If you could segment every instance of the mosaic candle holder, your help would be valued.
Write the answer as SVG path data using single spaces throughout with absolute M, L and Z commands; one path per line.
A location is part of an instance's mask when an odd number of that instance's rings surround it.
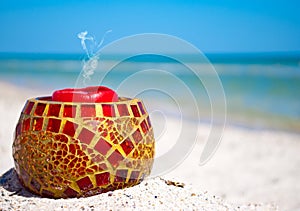
M 32 192 L 45 197 L 57 198 L 84 197 L 122 188 L 130 187 L 139 183 L 150 173 L 153 163 L 155 148 L 153 131 L 148 114 L 142 102 L 138 99 L 120 98 L 117 102 L 91 103 L 58 102 L 52 101 L 50 97 L 39 97 L 41 98 L 30 99 L 26 102 L 16 127 L 13 149 L 13 156 L 17 173 L 22 184 Z

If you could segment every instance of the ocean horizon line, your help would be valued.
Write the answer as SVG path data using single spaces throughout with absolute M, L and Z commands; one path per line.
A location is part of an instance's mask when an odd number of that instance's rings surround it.
M 193 63 L 199 63 L 203 62 L 207 58 L 211 63 L 218 64 L 233 64 L 237 63 L 241 64 L 254 64 L 258 63 L 269 64 L 289 64 L 300 65 L 300 51 L 289 51 L 285 52 L 229 52 L 203 53 L 205 59 L 200 61 L 199 60 L 199 55 L 191 54 L 179 54 L 181 53 L 165 54 L 168 56 L 161 55 L 148 54 L 138 55 L 134 57 L 130 57 L 130 62 L 143 62 L 166 63 L 172 63 L 177 62 L 170 57 L 174 56 L 179 55 L 187 61 Z M 36 52 L 0 52 L 0 60 L 67 60 L 72 60 L 81 61 L 87 59 L 86 53 L 50 53 L 44 52 L 40 53 Z M 101 54 L 99 59 L 106 60 L 117 60 L 125 57 L 128 55 L 125 53 L 111 53 L 107 54 Z

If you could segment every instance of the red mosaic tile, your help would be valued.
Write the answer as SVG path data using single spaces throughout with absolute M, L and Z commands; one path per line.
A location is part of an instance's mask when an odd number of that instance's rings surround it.
M 81 117 L 95 117 L 96 115 L 95 105 L 81 105 Z
M 39 191 L 41 187 L 40 183 L 39 183 L 34 179 L 36 178 L 32 178 L 30 184 L 32 186 L 36 189 L 34 190 L 38 190 Z
M 98 171 L 98 167 L 94 165 L 89 168 L 93 169 L 94 171 Z
M 60 150 L 59 149 L 56 153 L 57 156 L 61 156 L 62 155 L 62 151 Z
M 131 140 L 129 139 L 124 140 L 121 144 L 120 144 L 122 148 L 126 154 L 127 156 L 134 148 L 134 146 Z
M 140 117 L 141 116 L 138 109 L 137 105 L 131 105 L 131 108 L 134 116 L 136 117 Z
M 141 133 L 139 129 L 137 129 L 133 134 L 132 136 L 135 142 L 135 143 L 139 143 L 142 139 L 142 137 Z
M 147 118 L 148 127 L 151 128 L 152 127 L 151 124 L 149 116 Z
M 121 162 L 124 158 L 123 157 L 118 150 L 115 150 L 110 156 L 108 159 L 108 160 L 114 168 L 115 167 L 119 164 L 120 160 Z
M 42 193 L 42 195 L 47 197 L 52 198 L 54 197 L 54 193 L 51 192 L 47 190 L 43 190 Z
M 76 145 L 74 144 L 70 144 L 69 146 L 69 150 L 72 154 L 76 154 Z
M 69 168 L 73 169 L 76 163 L 76 162 L 77 161 L 73 160 L 68 164 Z
M 57 134 L 55 137 L 56 140 L 61 142 L 64 143 L 68 143 L 68 139 L 65 135 L 61 134 Z
M 130 180 L 135 180 L 139 178 L 140 172 L 138 171 L 132 171 L 130 176 Z
M 106 119 L 105 121 L 107 125 L 107 127 L 109 127 L 113 126 L 114 122 L 112 120 Z
M 143 120 L 140 125 L 141 125 L 142 130 L 144 134 L 148 132 L 149 129 L 147 124 L 146 121 L 147 120 Z
M 128 171 L 129 170 L 123 169 L 119 170 L 117 170 L 116 173 L 114 182 L 125 182 L 127 177 Z
M 101 137 L 97 143 L 94 148 L 103 155 L 107 155 L 106 154 L 108 151 L 112 146 L 102 138 Z
M 36 115 L 42 116 L 44 112 L 46 105 L 47 104 L 42 103 L 38 103 L 34 112 L 35 116 Z
M 80 133 L 78 137 L 79 140 L 84 143 L 89 144 L 90 144 L 90 143 L 94 136 L 94 133 L 89 130 L 85 128 L 83 128 Z
M 104 131 L 100 131 L 98 132 L 102 132 L 100 133 L 102 137 L 106 137 L 108 134 L 107 130 L 102 130 Z
M 143 105 L 139 100 L 138 105 L 143 116 L 145 113 L 146 113 L 144 109 Z
M 60 104 L 49 104 L 48 115 L 48 116 L 52 116 L 59 117 L 60 110 L 61 106 Z
M 49 118 L 48 122 L 47 131 L 49 131 L 53 132 L 58 133 L 60 128 L 61 122 L 61 120 L 59 119 Z
M 32 109 L 34 105 L 34 102 L 29 102 L 25 111 L 23 112 L 28 115 L 30 114 Z
M 19 121 L 18 123 L 15 130 L 15 138 L 19 136 L 21 133 L 21 125 Z
M 72 105 L 64 105 L 63 112 L 63 117 L 67 117 L 74 118 L 76 115 L 76 106 Z
M 30 123 L 31 119 L 29 117 L 27 120 L 26 118 L 23 122 L 22 127 L 22 132 L 28 131 L 30 128 Z
M 42 130 L 43 126 L 43 118 L 42 118 L 37 117 L 33 119 L 33 130 L 38 131 Z
M 73 189 L 69 187 L 64 191 L 64 194 L 68 197 L 76 197 L 78 194 L 78 192 Z
M 100 171 L 103 171 L 108 169 L 105 163 L 101 163 L 103 164 L 99 164 L 98 167 Z
M 66 121 L 63 131 L 63 133 L 68 135 L 72 137 L 73 137 L 78 126 L 77 124 L 69 121 Z
M 126 104 L 118 104 L 117 106 L 120 116 L 129 116 L 129 112 Z
M 103 112 L 103 116 L 110 117 L 115 117 L 115 113 L 114 106 L 109 104 L 103 104 L 102 106 Z
M 95 175 L 97 186 L 102 186 L 106 185 L 110 183 L 110 176 L 109 172 L 104 172 L 106 173 L 97 174 Z
M 93 188 L 93 185 L 89 177 L 87 176 L 81 179 L 76 182 L 78 186 L 81 190 L 87 190 Z
M 102 156 L 98 155 L 96 156 L 92 156 L 92 161 L 95 163 L 99 163 L 103 161 L 104 160 Z M 92 154 L 94 152 L 92 151 L 93 152 L 88 152 L 88 154 Z
M 118 140 L 117 140 L 115 135 L 112 131 L 110 134 L 109 132 L 110 141 L 114 143 L 115 144 L 117 144 Z

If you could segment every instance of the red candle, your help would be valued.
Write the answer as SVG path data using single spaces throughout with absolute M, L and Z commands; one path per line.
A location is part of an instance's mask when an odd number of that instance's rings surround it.
M 89 86 L 91 87 L 81 88 L 70 88 L 59 90 L 54 91 L 52 95 L 52 100 L 54 101 L 67 102 L 83 102 L 91 103 L 112 102 L 117 102 L 118 100 L 118 96 L 116 92 L 111 89 L 108 88 L 103 86 Z

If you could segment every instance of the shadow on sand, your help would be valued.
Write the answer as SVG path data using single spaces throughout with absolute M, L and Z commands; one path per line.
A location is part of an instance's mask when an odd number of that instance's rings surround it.
M 4 173 L 0 178 L 0 186 L 9 192 L 9 196 L 18 195 L 18 196 L 40 198 L 40 197 L 26 190 L 22 185 L 19 180 L 16 172 L 14 168 L 11 168 L 11 169 Z

